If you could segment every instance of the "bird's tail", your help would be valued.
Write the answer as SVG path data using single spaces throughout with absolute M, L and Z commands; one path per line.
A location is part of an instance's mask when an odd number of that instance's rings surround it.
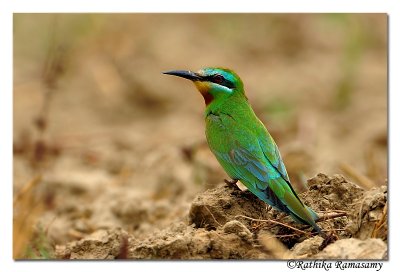
M 319 218 L 319 217 L 314 210 L 313 211 L 310 207 L 306 206 L 305 206 L 308 211 L 313 219 L 314 223 L 312 225 L 315 231 L 316 231 L 320 234 L 324 234 L 323 233 L 319 226 L 315 223 Z
M 315 222 L 316 221 L 317 221 L 319 217 L 314 210 L 313 210 L 309 207 L 304 205 L 304 206 L 311 216 L 313 220 L 314 221 L 307 221 L 300 217 L 296 214 L 289 210 L 288 214 L 289 213 L 293 219 L 299 223 L 310 225 L 312 226 L 315 231 L 324 236 L 324 234 L 321 229 Z
M 271 188 L 267 187 L 264 191 L 263 200 L 267 202 L 270 205 L 277 209 L 290 215 L 296 222 L 312 226 L 319 234 L 323 235 L 322 231 L 315 222 L 320 217 L 311 208 L 303 204 L 294 191 L 290 186 L 292 194 L 288 192 L 284 195 L 283 199 L 279 198 Z
M 314 210 L 313 211 L 310 207 L 306 206 L 306 208 L 311 215 L 311 216 L 313 219 L 315 221 L 319 219 L 319 217 Z

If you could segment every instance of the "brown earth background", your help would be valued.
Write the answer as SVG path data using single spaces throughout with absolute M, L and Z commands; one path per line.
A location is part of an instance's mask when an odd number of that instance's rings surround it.
M 196 258 L 285 258 L 290 253 L 298 257 L 336 257 L 309 245 L 304 252 L 293 253 L 297 244 L 306 241 L 335 244 L 343 240 L 358 239 L 356 243 L 383 241 L 378 247 L 383 248 L 387 242 L 386 219 L 387 143 L 387 16 L 381 14 L 14 14 L 14 186 L 14 258 Z M 335 219 L 323 226 L 334 231 L 334 240 L 322 242 L 322 238 L 290 233 L 269 226 L 268 232 L 262 222 L 237 217 L 251 211 L 250 206 L 265 207 L 246 193 L 222 185 L 226 175 L 209 150 L 205 141 L 203 116 L 204 102 L 191 83 L 163 75 L 163 71 L 178 69 L 196 70 L 211 66 L 229 67 L 237 72 L 244 82 L 247 95 L 257 115 L 266 125 L 279 147 L 294 187 L 316 211 L 345 210 L 348 215 L 347 219 Z M 256 219 L 274 218 L 280 214 L 265 210 Z M 361 232 L 359 224 L 363 220 L 372 224 L 367 231 Z M 388 255 L 361 255 L 347 257 L 384 258 Z M 205 207 L 214 216 L 208 219 L 201 207 Z M 226 207 L 227 203 L 233 207 L 230 213 L 221 213 Z M 225 203 L 214 203 L 214 199 L 226 199 Z M 243 248 L 246 252 L 235 252 L 234 248 Z M 235 208 L 245 198 L 247 203 Z M 337 198 L 327 198 L 332 192 Z

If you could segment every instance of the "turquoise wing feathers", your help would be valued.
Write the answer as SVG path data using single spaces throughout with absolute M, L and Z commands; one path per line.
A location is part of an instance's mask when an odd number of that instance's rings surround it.
M 264 128 L 265 132 L 258 136 L 252 131 L 243 126 L 236 125 L 235 130 L 240 132 L 241 135 L 246 135 L 249 137 L 232 137 L 232 133 L 225 135 L 225 148 L 212 148 L 213 153 L 231 178 L 238 179 L 253 193 L 268 204 L 283 212 L 290 214 L 297 221 L 312 225 L 315 229 L 319 231 L 318 227 L 315 223 L 317 216 L 313 211 L 302 203 L 293 189 L 289 181 L 288 175 L 280 155 L 278 148 L 272 138 Z

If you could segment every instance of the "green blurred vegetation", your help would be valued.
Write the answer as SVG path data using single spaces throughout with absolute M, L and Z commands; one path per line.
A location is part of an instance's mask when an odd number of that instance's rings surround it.
M 54 247 L 50 242 L 45 231 L 41 225 L 39 225 L 36 233 L 33 237 L 32 242 L 27 246 L 26 251 L 23 258 L 28 259 L 54 259 Z

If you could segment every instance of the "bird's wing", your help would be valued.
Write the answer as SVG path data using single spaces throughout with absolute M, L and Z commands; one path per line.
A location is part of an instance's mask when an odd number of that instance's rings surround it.
M 258 137 L 258 141 L 261 148 L 264 154 L 264 155 L 271 165 L 279 172 L 283 179 L 290 183 L 289 179 L 285 166 L 281 157 L 281 155 L 277 146 L 275 142 L 269 133 L 265 130 L 265 135 L 261 136 L 263 137 Z
M 290 184 L 284 177 L 283 179 L 279 168 L 272 164 L 270 160 L 265 155 L 262 148 L 254 136 L 254 141 L 249 141 L 250 139 L 246 137 L 246 141 L 240 141 L 236 140 L 231 143 L 229 152 L 214 152 L 217 158 L 228 173 L 234 178 L 240 179 L 249 189 L 251 191 L 269 204 L 275 206 L 275 201 L 271 201 L 272 194 L 265 194 L 265 191 L 269 188 L 279 197 L 285 195 L 286 191 L 292 191 Z
M 285 166 L 281 157 L 281 155 L 277 146 L 271 135 L 265 130 L 265 134 L 264 137 L 259 137 L 258 142 L 266 159 L 271 166 L 275 168 L 275 169 L 280 175 L 286 184 L 285 188 L 290 189 L 291 192 L 300 203 L 304 206 L 302 202 L 293 188 L 290 182 Z
M 219 128 L 217 141 L 214 135 L 207 135 L 211 149 L 224 169 L 232 178 L 239 179 L 252 193 L 272 206 L 291 215 L 300 222 L 312 225 L 318 230 L 318 227 L 314 221 L 317 216 L 312 210 L 303 204 L 290 184 L 289 179 L 278 149 L 272 138 L 263 125 L 263 130 L 259 130 L 242 123 L 237 122 L 232 118 L 227 118 L 219 117 L 224 122 L 215 128 Z M 222 132 L 221 134 L 221 128 L 230 127 Z
M 289 187 L 292 193 L 300 202 L 304 206 L 302 202 L 293 188 L 290 182 L 285 166 L 281 157 L 281 155 L 277 146 L 271 135 L 270 135 L 265 128 L 265 133 L 264 137 L 259 137 L 258 140 L 260 146 L 266 159 L 276 170 L 285 181 L 287 186 Z M 314 218 L 318 218 L 314 211 L 311 210 L 312 215 Z
M 261 199 L 278 209 L 293 215 L 299 222 L 307 222 L 315 224 L 307 211 L 308 207 L 304 206 L 292 187 L 288 180 L 286 171 L 280 157 L 269 159 L 258 140 L 250 141 L 248 137 L 246 141 L 234 141 L 231 145 L 230 152 L 214 152 L 220 162 L 228 173 L 233 177 L 239 179 L 252 192 Z M 280 153 L 275 146 L 274 152 Z M 272 156 L 270 152 L 269 156 Z

